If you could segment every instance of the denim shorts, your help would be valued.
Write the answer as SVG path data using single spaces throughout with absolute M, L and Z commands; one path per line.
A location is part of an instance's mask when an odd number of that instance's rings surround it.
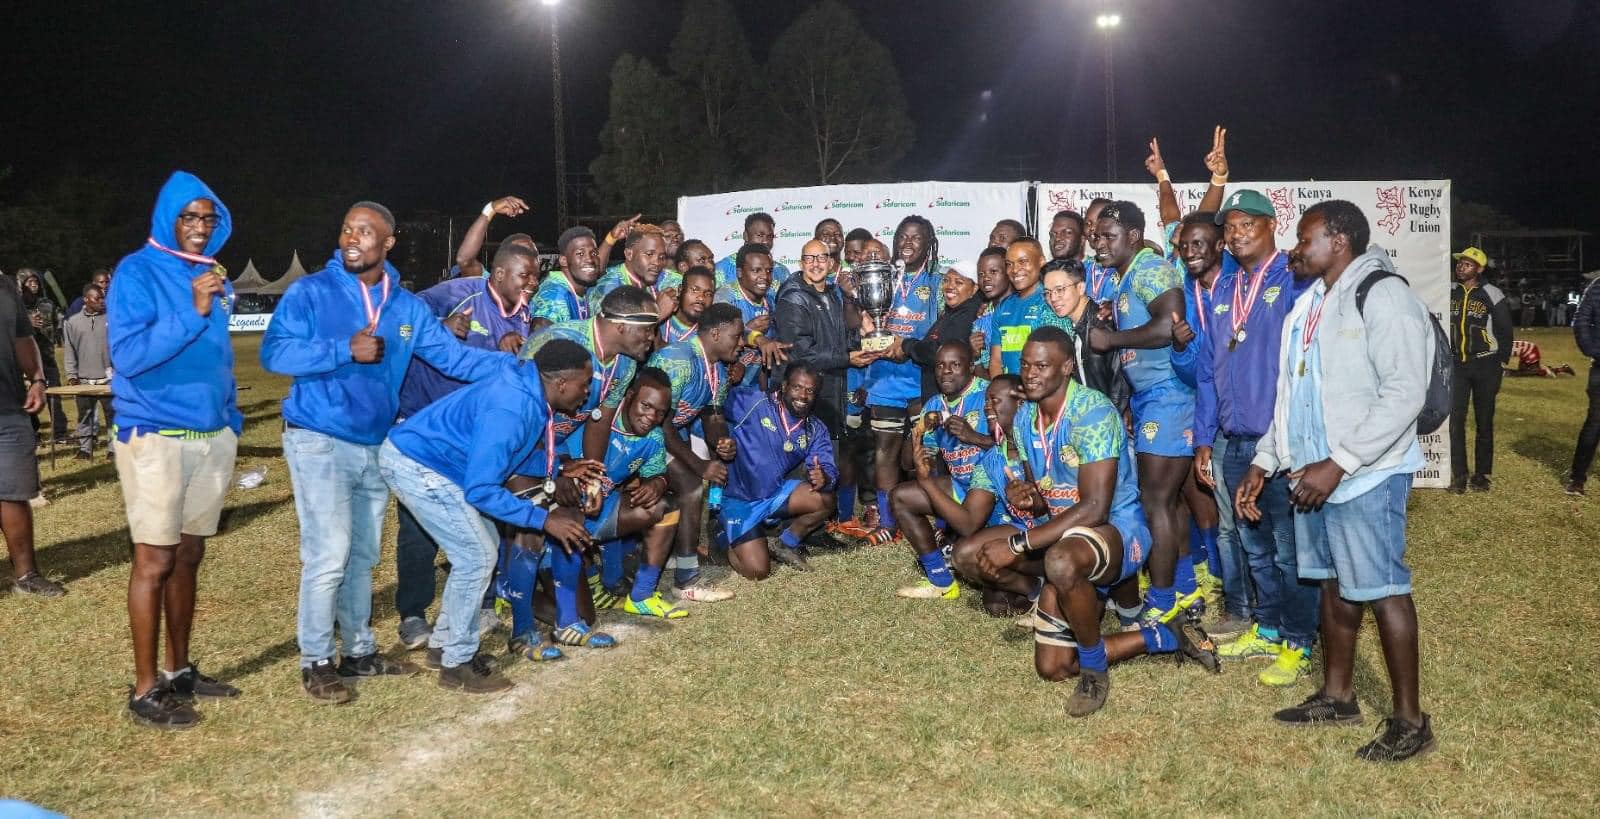
M 1407 595 L 1412 592 L 1411 572 L 1404 562 L 1407 500 L 1413 477 L 1411 472 L 1401 472 L 1388 477 L 1372 489 L 1348 501 L 1326 504 L 1319 512 L 1295 514 L 1298 574 L 1303 580 L 1337 579 L 1340 597 L 1353 602 L 1369 602 L 1392 596 Z

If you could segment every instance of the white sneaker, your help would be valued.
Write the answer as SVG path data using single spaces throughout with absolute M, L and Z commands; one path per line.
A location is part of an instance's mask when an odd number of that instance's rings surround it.
M 936 586 L 925 579 L 918 584 L 898 589 L 896 593 L 898 597 L 914 599 L 940 599 L 953 600 L 959 598 L 959 584 L 953 583 L 947 587 Z
M 679 599 L 693 602 L 706 603 L 720 602 L 732 599 L 736 596 L 732 591 L 717 587 L 704 584 L 702 580 L 685 587 L 677 589 L 676 594 Z
M 29 500 L 30 507 L 35 509 L 48 506 L 50 502 L 41 490 L 38 494 Z

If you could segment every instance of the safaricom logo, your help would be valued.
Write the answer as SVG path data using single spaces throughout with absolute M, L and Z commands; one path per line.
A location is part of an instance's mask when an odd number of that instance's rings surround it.
M 956 200 L 948 200 L 941 196 L 929 203 L 928 207 L 932 208 L 943 207 L 957 207 L 970 208 L 972 204 L 968 201 Z
M 764 210 L 761 206 L 748 206 L 735 204 L 726 211 L 724 215 L 734 215 L 754 213 Z
M 736 230 L 729 233 L 724 237 L 724 241 L 730 241 L 742 238 L 742 231 Z
M 779 238 L 811 238 L 812 234 L 806 231 L 800 231 L 789 229 L 781 229 L 778 234 Z
M 965 237 L 973 235 L 969 230 L 938 228 L 935 230 L 936 236 L 947 237 L 952 236 Z
M 809 210 L 813 209 L 813 205 L 809 203 L 795 202 L 791 202 L 785 201 L 775 210 L 779 212 L 788 211 Z
M 823 209 L 843 209 L 854 208 L 858 209 L 864 207 L 864 203 L 860 202 L 850 202 L 839 200 L 831 200 Z
M 914 208 L 916 203 L 907 201 L 895 201 L 888 197 L 876 204 L 876 208 Z

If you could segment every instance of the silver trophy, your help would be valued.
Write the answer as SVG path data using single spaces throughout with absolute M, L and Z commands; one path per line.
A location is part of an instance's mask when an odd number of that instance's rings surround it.
M 894 292 L 898 276 L 895 268 L 884 262 L 869 261 L 854 266 L 852 270 L 856 281 L 856 299 L 862 310 L 872 318 L 874 329 L 862 336 L 861 349 L 868 352 L 880 352 L 889 348 L 893 341 L 893 335 L 885 329 L 886 319 L 893 306 Z

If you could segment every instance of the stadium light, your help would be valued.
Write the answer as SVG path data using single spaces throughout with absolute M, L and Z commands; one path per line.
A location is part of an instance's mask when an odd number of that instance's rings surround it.
M 1096 27 L 1103 30 L 1119 27 L 1120 23 L 1120 14 L 1103 14 L 1096 17 Z M 547 2 L 552 2 L 555 0 L 547 0 Z
M 1116 182 L 1115 137 L 1115 116 L 1114 105 L 1115 89 L 1114 64 L 1111 32 L 1120 26 L 1121 18 L 1119 13 L 1103 13 L 1094 18 L 1096 26 L 1102 33 L 1105 102 L 1106 154 L 1106 181 Z

